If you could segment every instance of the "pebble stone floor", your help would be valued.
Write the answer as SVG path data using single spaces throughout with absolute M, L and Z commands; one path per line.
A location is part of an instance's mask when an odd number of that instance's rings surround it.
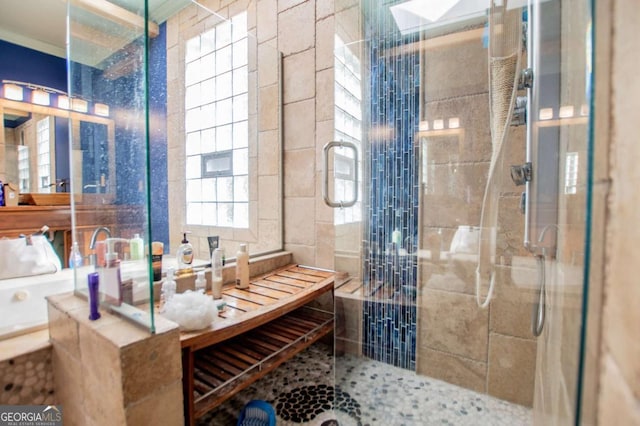
M 276 409 L 278 426 L 306 425 L 313 426 L 352 426 L 377 425 L 392 426 L 435 425 L 512 426 L 529 425 L 533 422 L 531 409 L 517 405 L 437 380 L 417 375 L 413 372 L 368 359 L 348 355 L 339 357 L 334 371 L 333 354 L 327 345 L 315 344 L 199 420 L 198 425 L 232 426 L 236 424 L 238 415 L 247 402 L 254 399 L 262 399 L 272 404 Z

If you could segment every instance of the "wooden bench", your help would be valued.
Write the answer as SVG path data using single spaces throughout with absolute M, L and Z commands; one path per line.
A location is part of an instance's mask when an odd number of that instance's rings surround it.
M 185 424 L 193 425 L 197 419 L 274 369 L 322 337 L 332 332 L 334 325 L 333 313 L 306 306 L 310 302 L 334 288 L 335 273 L 296 265 L 290 265 L 265 275 L 252 278 L 248 289 L 241 290 L 229 285 L 223 289 L 223 297 L 228 307 L 209 328 L 201 331 L 181 333 Z

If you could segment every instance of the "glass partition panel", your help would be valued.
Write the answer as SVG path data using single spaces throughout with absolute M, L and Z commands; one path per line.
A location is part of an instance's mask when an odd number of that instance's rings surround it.
M 357 207 L 335 209 L 336 267 L 351 274 L 351 279 L 336 289 L 336 385 L 342 398 L 361 408 L 355 412 L 336 400 L 339 424 L 499 424 L 574 424 L 579 407 L 583 280 L 588 182 L 587 164 L 590 87 L 590 2 L 580 1 L 488 2 L 455 2 L 431 7 L 414 0 L 382 5 L 381 1 L 336 2 L 335 87 L 335 132 L 337 141 L 355 141 L 349 130 L 361 125 L 361 216 L 355 221 Z M 332 177 L 333 198 L 348 197 L 344 159 L 337 151 L 333 155 Z M 357 91 L 347 89 L 356 77 L 361 81 Z
M 154 331 L 154 314 L 151 263 L 151 242 L 158 239 L 151 229 L 151 194 L 155 189 L 150 179 L 151 165 L 149 122 L 148 52 L 159 39 L 160 31 L 158 24 L 147 19 L 146 1 L 139 0 L 123 4 L 74 2 L 69 3 L 68 54 L 68 76 L 69 96 L 67 105 L 70 110 L 80 113 L 90 112 L 103 118 L 102 122 L 89 122 L 70 118 L 70 158 L 74 241 L 81 254 L 74 266 L 76 292 L 87 294 L 89 275 L 95 273 L 99 278 L 100 303 Z M 139 239 L 143 240 L 144 250 L 138 249 Z
M 154 242 L 162 243 L 162 268 L 175 267 L 179 273 L 190 274 L 194 269 L 208 267 L 213 247 L 225 248 L 227 259 L 232 259 L 240 244 L 246 244 L 252 255 L 282 250 L 281 55 L 274 46 L 274 39 L 258 40 L 257 2 L 233 2 L 215 11 L 200 3 L 150 1 L 146 13 L 144 0 L 90 6 L 82 2 L 70 4 L 69 79 L 69 110 L 90 111 L 102 120 L 87 123 L 72 119 L 70 127 L 74 225 L 74 237 L 85 260 L 84 266 L 76 268 L 76 289 L 86 294 L 88 273 L 98 272 L 103 301 L 126 316 L 153 327 L 153 298 L 158 299 L 160 274 L 156 274 L 156 285 L 154 293 L 151 260 Z M 176 259 L 186 233 L 195 259 L 189 268 Z M 120 282 L 111 283 L 114 264 L 119 264 Z M 145 250 L 142 256 L 136 248 L 142 239 Z

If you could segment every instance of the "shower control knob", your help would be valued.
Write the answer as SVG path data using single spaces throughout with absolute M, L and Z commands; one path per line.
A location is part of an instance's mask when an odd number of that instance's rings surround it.
M 527 182 L 531 181 L 532 177 L 532 162 L 528 162 L 520 165 L 511 165 L 510 171 L 511 177 L 515 185 L 519 186 L 523 185 Z
M 520 96 L 516 98 L 510 125 L 514 127 L 525 125 L 527 121 L 527 96 Z
M 518 90 L 521 90 L 534 87 L 533 86 L 533 70 L 530 68 L 526 68 L 521 71 L 520 74 L 518 82 Z

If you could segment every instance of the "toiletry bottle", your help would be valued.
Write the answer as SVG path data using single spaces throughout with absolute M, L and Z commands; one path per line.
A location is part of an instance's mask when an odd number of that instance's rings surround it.
M 211 287 L 211 292 L 214 299 L 219 299 L 222 297 L 222 293 L 223 279 L 222 275 L 223 265 L 223 250 L 219 248 L 216 248 L 213 253 L 211 262 L 212 266 L 211 273 L 212 282 Z
M 193 260 L 193 247 L 187 239 L 187 235 L 188 231 L 183 233 L 184 237 L 182 243 L 178 248 L 176 256 L 178 264 L 178 269 L 183 271 L 187 271 L 191 269 Z
M 160 312 L 164 312 L 167 302 L 168 304 L 175 294 L 177 286 L 174 277 L 175 269 L 170 267 L 167 271 L 166 276 L 161 288 L 161 307 Z
M 249 266 L 248 262 L 249 256 L 247 251 L 246 244 L 240 244 L 239 249 L 236 255 L 236 287 L 240 289 L 245 289 L 249 287 Z
M 77 242 L 73 242 L 71 252 L 70 250 L 69 259 L 69 267 L 72 268 L 78 268 L 82 266 L 83 264 L 83 259 Z
M 144 242 L 140 235 L 136 233 L 129 243 L 130 249 L 130 260 L 140 260 L 144 258 Z
M 152 261 L 153 277 L 153 281 L 156 282 L 161 281 L 162 277 L 162 260 L 164 245 L 162 242 L 152 242 Z
M 201 290 L 204 292 L 206 291 L 206 284 L 205 271 L 199 271 L 198 270 L 197 275 L 195 282 L 195 289 L 196 291 Z
M 207 238 L 209 247 L 210 255 L 211 258 L 213 255 L 214 250 L 219 247 L 219 236 L 208 236 Z
M 88 274 L 88 286 L 89 294 L 90 312 L 89 319 L 94 321 L 100 318 L 101 316 L 99 312 L 99 274 L 96 272 Z
M 105 267 L 100 269 L 100 282 L 104 284 L 105 301 L 113 305 L 118 306 L 122 305 L 122 286 L 120 268 L 120 261 L 118 258 L 118 253 L 114 251 L 114 242 L 128 242 L 128 240 L 117 238 L 106 238 L 107 251 L 105 258 L 106 263 Z

